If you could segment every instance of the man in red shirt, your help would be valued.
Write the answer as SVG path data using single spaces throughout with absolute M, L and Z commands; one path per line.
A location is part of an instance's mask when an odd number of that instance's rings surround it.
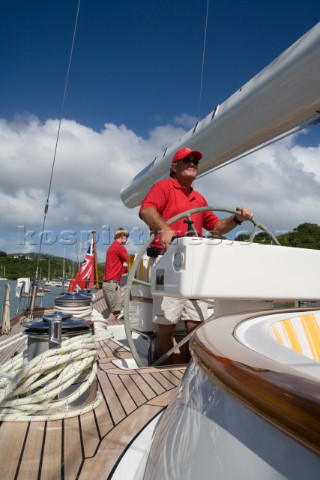
M 173 236 L 182 236 L 187 234 L 189 227 L 184 218 L 170 225 L 165 222 L 184 211 L 208 205 L 204 197 L 192 188 L 192 184 L 198 173 L 198 164 L 202 157 L 201 152 L 192 150 L 188 148 L 182 148 L 174 153 L 170 174 L 170 178 L 159 181 L 155 184 L 142 202 L 139 214 L 151 230 L 160 232 L 152 246 L 160 253 L 168 248 Z M 207 304 L 201 301 L 184 299 L 177 299 L 164 296 L 161 305 L 161 311 L 154 312 L 153 321 L 159 325 L 156 341 L 156 347 L 158 358 L 167 352 L 173 345 L 173 337 L 175 326 L 179 320 L 184 320 L 187 333 L 191 332 L 202 321 L 206 319 L 207 313 Z M 194 227 L 200 237 L 203 228 L 212 233 L 220 235 L 228 232 L 245 221 L 254 217 L 249 209 L 242 207 L 237 207 L 238 214 L 221 220 L 212 212 L 200 212 L 192 215 Z
M 114 320 L 118 317 L 123 305 L 123 298 L 120 287 L 120 282 L 123 274 L 128 265 L 128 255 L 125 245 L 129 236 L 128 231 L 121 227 L 119 227 L 114 234 L 114 242 L 111 244 L 106 253 L 106 258 L 103 283 L 102 287 L 104 295 L 109 311 L 109 315 L 108 320 Z

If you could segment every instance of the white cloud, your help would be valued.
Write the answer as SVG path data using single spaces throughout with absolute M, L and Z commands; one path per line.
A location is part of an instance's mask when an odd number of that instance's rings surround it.
M 121 225 L 129 229 L 146 227 L 138 216 L 137 209 L 129 210 L 121 202 L 119 193 L 122 187 L 157 155 L 183 135 L 190 122 L 194 123 L 194 119 L 181 114 L 180 119 L 175 119 L 175 124 L 157 127 L 150 131 L 147 139 L 140 137 L 123 125 L 106 124 L 102 131 L 98 132 L 70 120 L 63 120 L 57 152 L 46 228 L 62 229 L 75 228 L 100 230 L 104 224 L 114 228 Z M 298 137 L 292 137 L 270 146 L 227 167 L 198 180 L 196 186 L 206 197 L 209 204 L 218 205 L 234 208 L 238 205 L 248 205 L 261 222 L 274 230 L 288 230 L 304 222 L 319 223 L 320 164 L 318 160 L 320 148 L 305 148 L 297 145 Z M 0 188 L 0 210 L 2 233 L 1 249 L 11 252 L 20 250 L 14 233 L 19 225 L 24 225 L 28 228 L 41 228 L 45 203 L 47 195 L 58 126 L 58 120 L 47 120 L 43 125 L 35 116 L 12 123 L 0 120 L 0 163 L 1 167 Z
M 196 117 L 187 115 L 188 114 L 184 113 L 174 118 L 174 124 L 180 126 L 189 130 L 195 126 L 198 120 Z
M 198 181 L 197 188 L 201 189 L 210 200 L 210 204 L 227 206 L 232 209 L 239 205 L 247 206 L 252 209 L 256 218 L 274 232 L 291 230 L 303 222 L 319 223 L 320 193 L 320 166 L 318 161 L 320 148 L 307 148 L 296 145 L 297 137 L 280 141 L 209 175 Z

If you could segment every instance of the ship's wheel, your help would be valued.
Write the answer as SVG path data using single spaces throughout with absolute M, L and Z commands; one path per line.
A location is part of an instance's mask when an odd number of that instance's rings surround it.
M 150 287 L 150 283 L 135 278 L 135 275 L 144 254 L 159 232 L 152 234 L 139 251 L 135 259 L 131 269 L 128 275 L 124 299 L 124 322 L 126 334 L 129 346 L 135 361 L 138 367 L 144 367 L 145 365 L 142 361 L 136 349 L 133 341 L 129 318 L 129 306 L 132 284 L 141 284 Z M 239 215 L 238 211 L 228 209 L 221 207 L 207 206 L 188 210 L 170 219 L 167 223 L 169 225 L 184 217 L 188 226 L 189 235 L 199 236 L 194 228 L 191 216 L 196 213 L 210 211 L 229 213 L 235 215 Z M 273 244 L 280 245 L 278 240 L 274 236 L 269 229 L 255 219 L 246 220 L 253 224 L 253 229 L 248 239 L 248 243 L 252 242 L 254 238 L 259 231 L 265 232 Z M 156 361 L 152 366 L 157 366 L 161 364 L 169 354 L 167 351 L 167 354 Z M 173 348 L 177 349 L 188 339 L 186 337 Z

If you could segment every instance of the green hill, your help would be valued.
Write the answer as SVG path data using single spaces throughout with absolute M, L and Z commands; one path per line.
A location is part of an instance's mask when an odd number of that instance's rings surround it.
M 281 245 L 286 246 L 301 248 L 314 249 L 320 249 L 320 226 L 316 224 L 308 223 L 304 223 L 293 229 L 293 231 L 283 234 L 276 236 L 277 240 L 279 241 Z M 265 232 L 260 232 L 255 236 L 254 241 L 256 243 L 270 243 L 270 238 Z M 236 237 L 236 241 L 244 241 L 248 240 L 249 236 L 244 234 L 241 234 Z
M 38 261 L 38 254 L 32 253 L 23 254 L 19 253 L 7 254 L 6 252 L 0 251 L 0 276 L 4 276 L 12 281 L 22 277 L 35 277 Z M 43 254 L 39 261 L 38 278 L 50 279 L 63 277 L 63 273 L 66 278 L 73 278 L 77 273 L 79 268 L 79 264 L 68 259 L 47 254 Z M 99 280 L 102 280 L 104 264 L 98 264 L 98 270 Z

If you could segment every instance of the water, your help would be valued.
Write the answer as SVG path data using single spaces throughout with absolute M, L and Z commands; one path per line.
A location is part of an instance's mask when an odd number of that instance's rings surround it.
M 10 293 L 10 318 L 18 312 L 25 310 L 28 305 L 29 307 L 30 299 L 19 299 L 15 294 L 16 284 L 16 280 L 5 280 L 7 281 L 0 280 L 0 325 L 2 321 L 2 311 L 4 299 L 5 284 L 9 284 L 11 292 Z M 45 293 L 45 297 L 37 298 L 36 302 L 36 306 L 53 306 L 55 298 L 64 293 L 61 287 L 57 287 L 49 286 L 50 291 Z M 320 307 L 320 301 L 315 302 L 307 301 L 309 302 L 301 301 L 299 303 L 299 307 Z M 277 307 L 282 309 L 282 304 Z M 284 308 L 287 305 L 283 305 Z
M 2 311 L 4 299 L 5 287 L 6 283 L 10 285 L 10 318 L 18 312 L 22 311 L 28 306 L 30 302 L 30 298 L 24 299 L 25 298 L 20 299 L 16 296 L 15 291 L 17 282 L 14 280 L 7 280 L 5 281 L 1 280 L 0 283 L 0 324 L 2 320 Z M 36 300 L 36 306 L 54 306 L 54 299 L 62 293 L 63 293 L 61 287 L 49 287 L 50 291 L 45 293 L 44 297 L 38 297 Z

